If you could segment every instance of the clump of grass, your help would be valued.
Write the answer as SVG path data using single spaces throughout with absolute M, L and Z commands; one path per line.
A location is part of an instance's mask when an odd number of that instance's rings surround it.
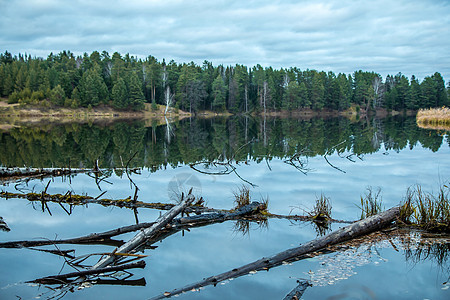
M 322 193 L 319 198 L 316 199 L 314 208 L 313 208 L 312 212 L 309 213 L 313 221 L 318 222 L 327 222 L 332 219 L 331 218 L 331 213 L 332 207 L 331 203 L 330 198 L 327 197 Z
M 315 204 L 312 211 L 307 214 L 309 214 L 315 229 L 318 235 L 323 235 L 327 233 L 330 229 L 329 225 L 331 220 L 332 207 L 331 203 L 330 198 L 326 197 L 323 193 L 315 200 Z
M 250 193 L 250 189 L 248 186 L 244 185 L 242 185 L 238 190 L 233 192 L 235 199 L 236 210 L 246 205 L 250 204 L 251 197 Z
M 441 107 L 443 108 L 439 108 L 421 109 L 419 110 L 416 117 L 416 121 L 419 126 L 427 128 L 432 127 L 441 128 L 439 127 L 446 128 L 450 128 L 450 109 L 446 107 Z
M 267 196 L 265 197 L 261 197 L 261 201 L 262 207 L 260 211 L 260 212 L 267 213 L 268 211 L 269 197 Z
M 406 212 L 402 219 L 402 214 L 401 219 L 404 223 L 416 225 L 426 230 L 436 232 L 450 232 L 450 203 L 449 194 L 450 190 L 448 186 L 446 185 L 441 186 L 437 196 L 423 191 L 420 185 L 418 185 L 413 188 L 408 189 L 405 203 L 401 206 Z
M 403 202 L 401 203 L 400 210 L 399 220 L 405 224 L 411 224 L 412 222 L 411 218 L 414 213 L 415 210 L 413 205 L 414 201 L 414 191 L 412 188 L 408 188 L 407 191 L 406 196 Z
M 365 195 L 360 197 L 361 205 L 359 208 L 361 209 L 361 219 L 362 219 L 375 215 L 379 213 L 383 210 L 382 205 L 381 188 L 379 188 L 375 191 L 374 192 L 371 186 L 367 187 Z

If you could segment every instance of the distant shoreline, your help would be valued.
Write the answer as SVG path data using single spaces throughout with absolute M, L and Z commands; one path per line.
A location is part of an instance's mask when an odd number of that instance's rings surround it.
M 149 120 L 150 122 L 155 120 L 159 124 L 163 124 L 166 120 L 170 122 L 194 116 L 194 114 L 176 109 L 170 107 L 165 115 L 165 105 L 157 105 L 157 109 L 153 110 L 150 103 L 146 103 L 144 111 L 127 111 L 117 110 L 109 106 L 102 105 L 91 108 L 87 108 L 43 107 L 30 105 L 22 106 L 18 104 L 8 104 L 6 99 L 0 99 L 0 119 L 5 126 L 17 123 L 36 123 L 45 122 L 60 123 L 91 121 L 102 121 L 106 122 L 118 120 L 135 119 Z M 385 117 L 391 115 L 399 115 L 398 111 L 388 111 L 385 109 L 379 109 L 368 113 L 363 110 L 357 110 L 354 106 L 347 110 L 341 111 L 325 109 L 318 111 L 310 109 L 305 109 L 288 111 L 284 110 L 278 111 L 254 112 L 248 114 L 253 116 L 280 117 L 291 117 L 295 118 L 308 119 L 316 117 L 342 117 L 353 118 L 371 115 L 378 117 Z M 224 117 L 235 115 L 226 111 L 220 113 L 209 111 L 198 111 L 195 116 L 201 118 Z M 416 113 L 408 110 L 406 115 L 413 115 Z

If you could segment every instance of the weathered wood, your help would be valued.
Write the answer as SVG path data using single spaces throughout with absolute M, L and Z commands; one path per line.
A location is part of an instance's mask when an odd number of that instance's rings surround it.
M 191 194 L 190 194 L 178 204 L 165 214 L 158 218 L 155 223 L 150 227 L 142 230 L 126 243 L 117 249 L 115 252 L 122 253 L 129 253 L 139 247 L 155 234 L 157 232 L 163 228 L 179 214 L 183 211 L 183 209 L 193 202 L 196 198 Z M 115 262 L 117 258 L 112 252 L 111 254 L 107 256 L 102 259 L 91 268 L 93 269 L 102 268 L 107 266 Z
M 137 208 L 145 208 L 163 210 L 171 210 L 176 204 L 164 203 L 148 203 L 140 201 L 136 201 L 130 197 L 123 199 L 111 199 L 95 197 L 84 195 L 79 195 L 70 193 L 62 194 L 49 194 L 45 192 L 39 193 L 13 193 L 2 191 L 0 193 L 0 197 L 5 199 L 18 198 L 26 199 L 30 201 L 47 202 L 52 202 L 60 204 L 76 205 L 95 204 L 99 204 L 103 206 L 114 206 L 122 208 L 128 208 L 132 209 Z M 214 209 L 195 204 L 185 208 L 185 212 L 190 213 L 200 213 L 221 211 L 223 210 Z
M 10 231 L 10 229 L 2 217 L 0 215 L 0 230 L 5 231 Z
M 82 276 L 96 275 L 96 274 L 112 272 L 121 271 L 130 269 L 141 268 L 145 268 L 146 264 L 145 261 L 138 261 L 138 262 L 120 265 L 101 268 L 92 269 L 81 271 L 45 277 L 37 279 L 32 281 L 28 281 L 27 283 L 33 283 L 48 284 L 48 282 L 61 283 L 66 280 L 70 278 Z
M 251 273 L 262 270 L 267 270 L 285 263 L 296 261 L 309 254 L 324 249 L 329 246 L 344 242 L 380 229 L 392 223 L 398 216 L 400 212 L 400 207 L 394 207 L 377 215 L 369 217 L 355 223 L 339 229 L 325 236 L 316 239 L 294 248 L 289 249 L 269 257 L 265 257 L 253 262 L 224 273 L 206 278 L 200 281 L 172 291 L 170 291 L 150 299 L 162 299 L 210 285 L 215 285 L 231 278 L 236 278 Z
M 83 173 L 92 171 L 91 169 L 71 168 L 0 168 L 0 178 L 19 177 L 25 177 L 48 176 L 59 176 L 75 174 L 79 173 Z
M 153 237 L 147 240 L 147 244 L 150 245 L 154 243 L 162 240 L 173 234 L 182 230 L 214 224 L 224 222 L 230 220 L 236 220 L 248 217 L 250 220 L 254 219 L 255 214 L 264 209 L 265 205 L 258 202 L 253 202 L 249 204 L 237 209 L 236 211 L 230 212 L 223 212 L 200 215 L 178 218 L 173 220 L 170 227 L 168 226 L 155 234 Z
M 0 243 L 0 248 L 17 248 L 15 249 L 24 248 L 37 247 L 51 245 L 64 244 L 97 245 L 104 245 L 117 247 L 122 246 L 124 242 L 120 240 L 116 240 L 107 238 L 98 237 L 98 238 L 89 235 L 82 237 L 65 239 L 53 240 L 49 239 L 41 240 L 31 240 L 13 241 Z
M 48 239 L 42 240 L 34 240 L 16 241 L 0 243 L 0 248 L 15 248 L 32 247 L 57 244 L 100 244 L 117 246 L 118 247 L 124 244 L 123 242 L 118 240 L 112 240 L 111 237 L 135 231 L 153 226 L 156 222 L 149 222 L 126 226 L 100 233 L 96 233 L 80 237 L 67 239 L 53 240 Z M 233 212 L 227 212 L 227 211 L 208 214 L 198 215 L 173 219 L 171 223 L 163 229 L 153 238 L 148 241 L 154 243 L 154 242 L 181 230 L 232 220 L 236 220 L 243 216 L 250 216 L 257 212 L 264 207 L 259 202 L 254 202 Z
M 99 204 L 103 206 L 114 206 L 122 208 L 131 208 L 129 209 L 143 208 L 163 210 L 171 210 L 176 204 L 166 203 L 150 203 L 139 201 L 135 201 L 130 197 L 123 199 L 110 199 L 95 197 L 84 195 L 79 195 L 68 193 L 64 195 L 60 194 L 34 193 L 29 193 L 25 194 L 21 193 L 2 192 L 0 192 L 0 197 L 8 199 L 13 198 L 22 198 L 34 202 L 52 202 L 60 204 L 76 205 L 95 204 Z M 198 214 L 210 212 L 224 213 L 231 212 L 233 210 L 221 209 L 217 209 L 205 207 L 200 204 L 195 203 L 185 208 L 184 212 Z M 311 221 L 312 217 L 308 215 L 282 215 L 266 212 L 263 217 L 270 218 L 286 219 L 300 221 Z M 328 223 L 353 223 L 353 221 L 344 220 L 330 219 Z M 138 224 L 137 226 L 147 227 L 147 226 Z M 140 228 L 132 230 L 134 231 L 140 229 Z M 74 243 L 79 243 L 75 241 Z
M 107 285 L 128 286 L 146 286 L 146 282 L 145 278 L 142 278 L 133 280 L 119 279 L 109 279 L 95 278 L 95 280 L 85 280 L 84 283 L 88 283 L 92 285 Z M 63 284 L 69 285 L 74 284 L 75 280 L 73 279 L 60 279 L 56 280 L 51 278 L 47 279 L 41 278 L 40 282 L 36 282 L 32 281 L 29 283 L 37 283 L 47 285 L 65 285 Z
M 301 281 L 297 281 L 298 283 L 297 287 L 295 287 L 288 295 L 287 294 L 283 300 L 297 300 L 301 299 L 302 296 L 308 287 L 312 286 L 307 280 L 303 280 Z

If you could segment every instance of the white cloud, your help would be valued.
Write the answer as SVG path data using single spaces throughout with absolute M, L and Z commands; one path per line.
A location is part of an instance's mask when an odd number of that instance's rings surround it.
M 350 73 L 359 69 L 378 72 L 384 75 L 401 72 L 408 76 L 414 74 L 421 77 L 440 71 L 446 80 L 450 80 L 450 38 L 450 5 L 445 1 L 393 1 L 381 0 L 376 2 L 356 1 L 231 1 L 177 1 L 60 1 L 54 0 L 40 1 L 32 0 L 22 1 L 0 1 L 0 9 L 3 13 L 0 22 L 0 50 L 7 50 L 15 54 L 25 52 L 44 57 L 52 51 L 70 50 L 78 54 L 95 50 L 118 51 L 143 57 L 149 55 L 183 62 L 208 60 L 216 64 L 243 64 L 249 66 L 259 63 L 264 66 L 283 67 L 296 67 Z

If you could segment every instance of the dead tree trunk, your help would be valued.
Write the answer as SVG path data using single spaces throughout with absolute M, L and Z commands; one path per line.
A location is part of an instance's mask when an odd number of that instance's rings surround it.
M 293 289 L 283 300 L 297 300 L 301 299 L 302 296 L 308 287 L 312 286 L 311 285 L 307 280 L 303 280 L 301 281 L 296 281 L 298 282 L 298 286 Z
M 26 283 L 30 283 L 51 284 L 60 284 L 66 280 L 70 278 L 82 276 L 95 275 L 102 273 L 121 271 L 129 269 L 141 268 L 145 268 L 146 264 L 145 261 L 138 261 L 138 262 L 116 266 L 101 268 L 93 269 L 82 271 L 63 274 L 52 276 L 45 277 L 30 281 Z
M 32 240 L 16 241 L 0 243 L 0 248 L 15 248 L 32 247 L 59 244 L 103 244 L 107 245 L 120 246 L 124 244 L 122 241 L 116 240 L 112 240 L 111 237 L 151 227 L 156 223 L 154 222 L 149 222 L 126 226 L 99 233 L 95 233 L 80 237 L 67 239 L 55 240 L 46 239 L 44 240 Z M 209 214 L 197 215 L 189 217 L 184 217 L 173 219 L 167 227 L 158 232 L 150 242 L 158 241 L 172 234 L 181 230 L 223 222 L 229 220 L 235 220 L 245 216 L 250 216 L 264 208 L 259 202 L 254 202 L 233 212 L 224 211 Z
M 0 215 L 0 230 L 5 231 L 10 231 L 10 229 L 6 223 Z
M 0 178 L 21 177 L 49 176 L 58 176 L 89 172 L 93 170 L 89 169 L 83 169 L 61 168 L 0 168 Z
M 176 289 L 171 292 L 170 291 L 150 299 L 162 299 L 180 294 L 187 291 L 196 290 L 202 287 L 210 285 L 215 285 L 231 278 L 235 278 L 261 270 L 267 270 L 270 268 L 278 266 L 285 262 L 292 262 L 300 259 L 306 255 L 324 249 L 329 246 L 344 242 L 354 238 L 380 229 L 392 223 L 400 213 L 400 207 L 395 207 L 377 215 L 369 217 L 355 223 L 339 229 L 325 236 L 316 239 L 294 248 L 287 250 L 266 258 L 262 258 L 256 261 L 240 267 L 232 269 L 233 270 L 218 275 L 209 277 L 196 283 L 188 285 L 182 288 Z
M 251 218 L 252 214 L 256 213 L 265 208 L 265 206 L 258 202 L 253 202 L 250 204 L 242 207 L 233 212 L 221 212 L 195 216 L 178 218 L 171 223 L 172 227 L 167 227 L 162 230 L 154 235 L 154 237 L 147 240 L 147 244 L 151 245 L 166 238 L 171 235 L 182 230 L 189 229 L 196 227 L 200 227 L 223 222 L 230 220 L 235 220 L 242 219 L 248 216 Z
M 99 204 L 105 206 L 114 206 L 122 208 L 145 208 L 163 210 L 171 210 L 176 205 L 168 203 L 149 203 L 140 201 L 136 201 L 130 197 L 123 199 L 114 199 L 98 198 L 104 194 L 103 192 L 100 196 L 95 197 L 84 195 L 79 195 L 68 192 L 64 195 L 60 194 L 49 194 L 45 192 L 39 193 L 11 193 L 2 191 L 0 194 L 0 198 L 10 199 L 13 198 L 19 198 L 26 199 L 30 201 L 47 202 L 52 202 L 60 204 L 76 205 L 95 204 Z M 186 213 L 195 213 L 214 212 L 218 210 L 202 206 L 197 204 L 185 208 Z
M 142 245 L 148 239 L 172 221 L 177 215 L 183 211 L 185 207 L 192 203 L 196 198 L 191 194 L 190 194 L 178 204 L 165 214 L 158 218 L 155 223 L 150 227 L 143 230 L 137 234 L 130 240 L 115 251 L 109 255 L 102 259 L 96 264 L 91 269 L 103 268 L 115 262 L 118 258 L 113 254 L 118 253 L 129 253 Z

